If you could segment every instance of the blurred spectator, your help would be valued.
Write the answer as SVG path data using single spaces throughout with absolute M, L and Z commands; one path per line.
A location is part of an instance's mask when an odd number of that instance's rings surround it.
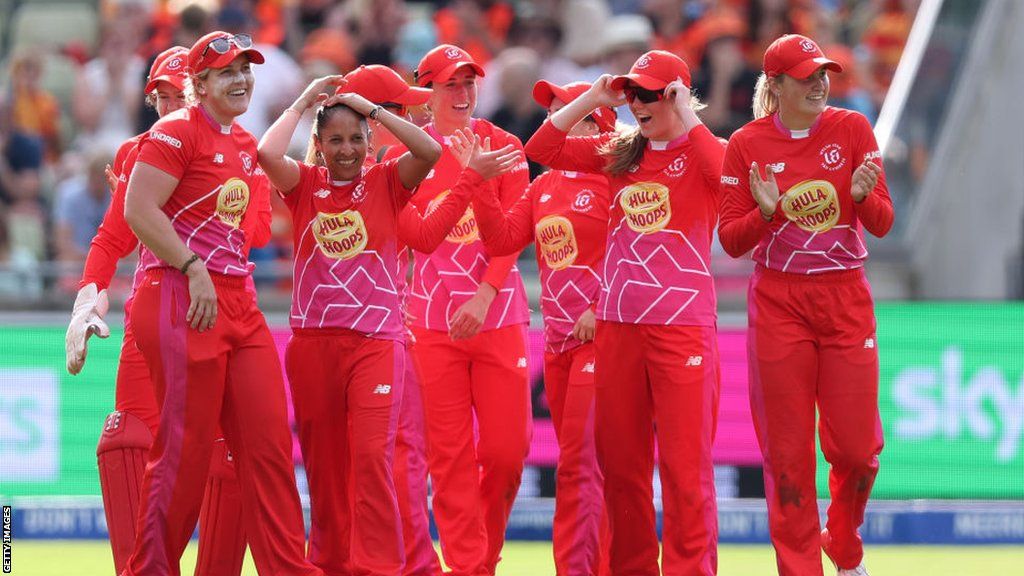
M 628 73 L 633 63 L 641 56 L 651 49 L 651 44 L 653 40 L 653 29 L 647 17 L 640 15 L 633 14 L 614 16 L 609 20 L 603 35 L 604 57 L 604 72 L 613 75 L 622 75 Z M 629 111 L 628 105 L 624 104 L 616 110 L 620 122 L 628 124 L 635 124 L 635 119 Z
M 0 121 L 0 172 L 0 205 L 7 205 L 7 233 L 10 251 L 24 261 L 39 262 L 47 258 L 46 215 L 41 194 L 41 171 L 43 159 L 43 146 L 40 139 L 11 131 L 4 121 Z
M 357 60 L 360 65 L 379 64 L 391 67 L 400 31 L 408 19 L 406 7 L 404 0 L 351 0 L 354 10 L 354 27 L 358 42 Z
M 869 77 L 870 72 L 862 62 L 855 58 L 854 51 L 848 46 L 840 42 L 841 35 L 839 13 L 822 9 L 818 15 L 817 32 L 815 38 L 827 56 L 841 65 L 844 71 L 840 73 L 829 72 L 830 84 L 829 104 L 835 106 L 855 110 L 865 115 L 873 125 L 876 118 L 876 110 L 870 92 L 866 87 L 872 84 Z
M 344 33 L 335 29 L 323 28 L 313 32 L 308 36 L 300 54 L 300 59 L 304 66 L 309 63 L 319 61 L 327 63 L 333 71 L 332 74 L 343 74 L 355 68 L 356 64 L 350 38 Z
M 34 257 L 22 249 L 12 247 L 8 219 L 7 209 L 0 203 L 0 298 L 23 301 L 38 297 L 42 290 L 42 284 L 38 272 L 38 263 Z
M 256 43 L 255 48 L 261 52 L 265 59 L 264 64 L 252 68 L 255 84 L 246 113 L 238 117 L 237 121 L 257 138 L 261 137 L 266 130 L 285 108 L 292 103 L 304 86 L 302 70 L 293 58 L 286 52 L 276 45 Z M 246 33 L 254 35 L 256 22 L 251 16 L 255 6 L 253 0 L 232 0 L 224 4 L 217 16 L 217 28 L 232 34 Z
M 41 139 L 45 146 L 44 153 L 48 163 L 54 162 L 60 155 L 62 148 L 60 129 L 60 121 L 61 113 L 58 100 L 40 85 L 43 68 L 43 58 L 37 53 L 25 51 L 14 55 L 10 64 L 10 83 L 7 94 L 4 94 L 5 108 L 11 113 L 11 126 L 14 131 Z
M 501 77 L 499 81 L 486 78 L 499 85 L 502 105 L 489 117 L 495 124 L 519 138 L 521 142 L 526 142 L 543 123 L 547 113 L 530 97 L 524 96 L 531 94 L 535 83 L 540 79 L 541 61 L 535 50 L 525 47 L 512 47 L 502 52 L 492 64 L 500 63 Z M 538 176 L 543 170 L 541 166 L 530 161 L 531 178 Z
M 189 4 L 175 17 L 166 7 L 156 13 L 154 24 L 155 28 L 154 35 L 147 44 L 147 50 L 150 55 L 143 72 L 144 76 L 150 68 L 157 54 L 172 46 L 179 46 L 190 47 L 200 38 L 212 30 L 211 14 L 202 6 L 198 4 Z M 154 108 L 149 106 L 143 106 L 139 111 L 137 124 L 135 130 L 136 134 L 147 131 L 159 118 Z
M 751 109 L 756 82 L 760 72 L 759 68 L 751 67 L 743 52 L 740 36 L 732 28 L 724 28 L 720 30 L 709 30 L 708 42 L 703 50 L 703 58 L 693 79 L 694 91 L 708 107 L 699 114 L 709 128 L 718 136 L 727 138 L 736 130 L 752 119 Z
M 584 71 L 569 59 L 561 55 L 559 50 L 562 37 L 561 27 L 557 20 L 544 16 L 531 16 L 524 18 L 517 18 L 511 27 L 508 39 L 510 46 L 518 46 L 530 48 L 537 56 L 541 67 L 538 77 L 560 85 L 579 80 L 584 77 Z M 503 95 L 502 80 L 503 68 L 510 60 L 502 58 L 504 52 L 485 66 L 486 74 L 485 81 L 480 84 L 477 111 L 482 116 L 491 118 L 507 99 Z M 527 89 L 528 94 L 532 89 L 532 83 Z
M 511 5 L 501 0 L 451 0 L 446 6 L 435 13 L 435 23 L 437 27 L 439 43 L 453 44 L 466 50 L 478 64 L 484 66 L 499 52 L 504 48 L 506 39 L 514 17 L 514 12 Z
M 62 182 L 57 188 L 53 213 L 55 249 L 56 259 L 62 262 L 84 262 L 92 239 L 95 235 L 110 202 L 111 196 L 105 173 L 105 166 L 113 161 L 112 155 L 106 152 L 92 151 L 88 158 L 85 174 L 80 174 Z
M 436 29 L 432 22 L 420 19 L 418 20 L 411 20 L 405 24 L 399 32 L 394 53 L 394 68 L 405 76 L 410 79 L 418 63 L 427 52 L 438 44 Z
M 579 80 L 593 81 L 601 74 L 596 68 L 600 63 L 604 53 L 604 46 L 595 37 L 595 31 L 605 31 L 611 15 L 607 3 L 602 0 L 562 0 L 560 18 L 564 35 L 563 48 L 566 56 L 579 66 L 589 69 Z
M 876 107 L 880 107 L 894 75 L 911 28 L 919 0 L 874 0 L 874 6 L 881 6 L 865 31 L 861 41 L 868 59 L 874 83 L 873 97 Z
M 99 55 L 84 66 L 76 79 L 72 104 L 74 116 L 78 129 L 77 148 L 84 150 L 96 147 L 113 150 L 125 140 L 134 135 L 143 98 L 144 77 L 146 68 L 146 62 L 136 54 L 136 34 L 118 25 L 116 21 L 105 21 L 102 26 L 101 41 Z

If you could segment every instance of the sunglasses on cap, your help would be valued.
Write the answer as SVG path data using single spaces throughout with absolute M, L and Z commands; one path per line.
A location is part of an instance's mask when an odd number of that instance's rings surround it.
M 214 39 L 207 44 L 200 56 L 201 59 L 205 58 L 208 51 L 211 49 L 218 54 L 222 55 L 229 52 L 232 44 L 241 50 L 247 50 L 253 47 L 253 41 L 251 35 L 245 33 L 241 33 L 233 36 L 222 36 Z
M 663 91 L 646 89 L 639 86 L 629 85 L 623 88 L 623 92 L 627 102 L 632 103 L 637 100 L 645 104 L 649 104 L 663 100 L 665 96 Z

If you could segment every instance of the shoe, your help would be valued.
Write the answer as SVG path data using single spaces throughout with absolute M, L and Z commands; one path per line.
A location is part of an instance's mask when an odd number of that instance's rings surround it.
M 837 570 L 837 576 L 870 576 L 863 564 L 861 564 L 854 568 L 848 569 L 840 569 L 831 555 L 829 550 L 831 546 L 832 540 L 827 528 L 822 530 L 820 535 L 822 548 L 826 555 L 833 564 Z

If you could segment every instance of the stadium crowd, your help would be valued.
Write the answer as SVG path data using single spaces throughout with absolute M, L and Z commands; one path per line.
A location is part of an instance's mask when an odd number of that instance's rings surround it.
M 142 99 L 147 72 L 157 53 L 174 44 L 188 46 L 212 29 L 252 33 L 267 62 L 255 70 L 257 88 L 241 124 L 259 138 L 312 78 L 349 72 L 360 64 L 385 64 L 412 78 L 412 69 L 429 49 L 444 42 L 463 46 L 486 70 L 476 112 L 526 142 L 542 123 L 546 113 L 528 94 L 540 77 L 561 84 L 577 80 L 592 81 L 603 73 L 622 74 L 648 49 L 665 49 L 681 56 L 692 66 L 694 91 L 707 105 L 701 117 L 714 134 L 725 137 L 751 119 L 750 105 L 763 51 L 780 34 L 795 32 L 816 38 L 830 57 L 842 63 L 848 72 L 833 77 L 829 103 L 875 116 L 887 91 L 919 0 L 456 0 L 425 2 L 398 0 L 89 0 L 51 5 L 48 10 L 80 4 L 87 16 L 65 32 L 47 18 L 19 18 L 19 12 L 39 12 L 45 3 L 12 1 L 8 19 L 0 21 L 3 75 L 0 108 L 0 299 L 33 299 L 49 292 L 61 300 L 74 293 L 87 250 L 111 198 L 104 172 L 118 144 L 152 125 L 157 115 Z M 290 218 L 284 204 L 275 197 L 273 239 L 265 248 L 252 250 L 256 264 L 276 262 L 285 277 L 291 257 Z M 304 150 L 312 113 L 307 113 L 291 147 L 297 156 Z M 282 294 L 288 294 L 288 278 L 273 281 Z M 618 119 L 632 122 L 632 116 L 621 109 Z M 541 167 L 531 164 L 531 176 L 538 176 Z M 127 279 L 113 289 L 127 292 Z

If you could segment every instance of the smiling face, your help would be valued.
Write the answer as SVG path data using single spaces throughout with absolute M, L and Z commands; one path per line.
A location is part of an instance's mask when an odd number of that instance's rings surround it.
M 477 76 L 470 66 L 464 66 L 443 83 L 434 83 L 429 105 L 436 122 L 445 126 L 464 127 L 468 125 L 477 103 Z
M 254 80 L 248 55 L 241 54 L 228 65 L 222 68 L 210 69 L 205 77 L 198 80 L 197 89 L 201 102 L 205 105 L 210 113 L 222 124 L 229 124 L 236 117 L 246 112 L 250 101 L 254 84 Z
M 155 99 L 155 108 L 159 117 L 162 117 L 186 106 L 186 101 L 184 92 L 165 80 L 157 83 Z
M 682 135 L 685 131 L 682 121 L 673 109 L 673 102 L 665 98 L 649 103 L 642 102 L 641 98 L 634 98 L 628 105 L 640 128 L 641 134 L 650 140 L 661 141 L 672 140 Z
M 316 149 L 321 153 L 324 162 L 330 173 L 332 181 L 352 181 L 359 175 L 366 156 L 369 136 L 365 119 L 360 115 L 346 106 L 335 106 L 326 110 L 317 127 Z
M 774 79 L 772 90 L 779 97 L 780 115 L 785 125 L 792 129 L 802 129 L 810 126 L 817 117 L 826 107 L 830 84 L 826 70 L 824 66 L 818 69 L 805 79 L 798 79 L 783 75 Z

